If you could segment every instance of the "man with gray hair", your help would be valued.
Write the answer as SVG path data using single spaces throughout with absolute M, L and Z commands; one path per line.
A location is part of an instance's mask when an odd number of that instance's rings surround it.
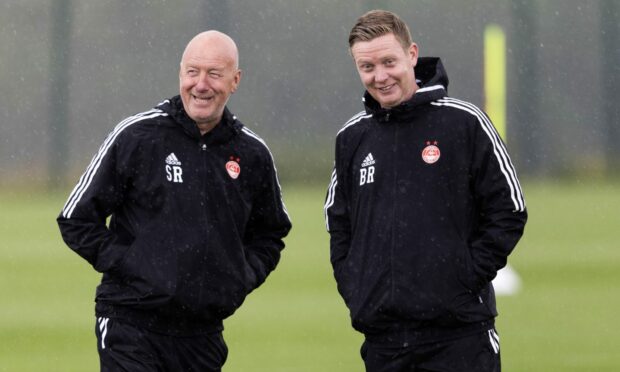
M 350 51 L 360 78 L 366 89 L 364 97 L 365 110 L 352 117 L 337 134 L 334 169 L 326 198 L 325 211 L 327 228 L 330 234 L 331 260 L 338 289 L 350 311 L 353 327 L 366 336 L 361 352 L 367 371 L 431 371 L 476 372 L 500 370 L 499 338 L 493 323 L 497 314 L 492 281 L 523 234 L 527 214 L 520 185 L 504 144 L 485 113 L 472 104 L 447 96 L 448 78 L 439 58 L 419 57 L 418 45 L 413 42 L 407 25 L 394 13 L 375 9 L 359 17 L 349 36 Z
M 165 101 L 154 108 L 122 120 L 105 140 L 70 195 L 57 220 L 65 243 L 103 275 L 96 294 L 96 332 L 101 371 L 220 371 L 227 357 L 227 348 L 222 336 L 223 320 L 235 312 L 249 293 L 260 285 L 277 265 L 291 224 L 284 204 L 272 156 L 264 141 L 240 122 L 226 107 L 229 98 L 237 89 L 241 78 L 236 45 L 230 37 L 218 31 L 207 31 L 197 35 L 188 44 L 182 56 L 179 70 L 180 94 Z

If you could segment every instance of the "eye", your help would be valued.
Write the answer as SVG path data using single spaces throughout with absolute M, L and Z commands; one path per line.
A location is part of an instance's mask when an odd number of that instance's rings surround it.
M 213 78 L 221 78 L 222 76 L 222 74 L 221 73 L 212 71 L 213 72 L 209 72 L 209 76 Z
M 363 72 L 368 72 L 372 70 L 373 66 L 370 64 L 363 64 L 359 66 L 360 70 L 365 71 Z
M 189 69 L 185 71 L 188 76 L 196 76 L 198 74 L 198 70 L 196 69 Z

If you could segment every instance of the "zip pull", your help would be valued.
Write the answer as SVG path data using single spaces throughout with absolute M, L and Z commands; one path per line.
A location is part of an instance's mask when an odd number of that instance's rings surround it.
M 388 120 L 389 122 L 390 116 L 390 112 L 387 112 L 385 118 L 386 123 Z
M 201 144 L 201 149 L 202 151 L 206 151 L 207 149 L 207 145 L 204 143 Z

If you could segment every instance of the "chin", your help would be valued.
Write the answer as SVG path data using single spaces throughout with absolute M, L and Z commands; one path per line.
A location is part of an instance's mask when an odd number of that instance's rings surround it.
M 401 103 L 403 101 L 394 98 L 388 99 L 380 99 L 383 97 L 379 97 L 379 99 L 378 100 L 376 96 L 375 99 L 381 106 L 382 107 L 387 108 L 391 108 Z
M 391 101 L 385 102 L 386 101 L 382 102 L 381 101 L 379 102 L 382 108 L 385 108 L 390 109 L 398 105 L 399 103 Z
M 198 118 L 204 118 L 209 117 L 213 114 L 210 112 L 206 112 L 203 110 L 193 110 L 193 112 L 191 112 L 192 116 Z

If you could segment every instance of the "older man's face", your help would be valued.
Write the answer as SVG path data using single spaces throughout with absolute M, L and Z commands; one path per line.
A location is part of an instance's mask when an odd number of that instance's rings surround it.
M 192 40 L 186 49 L 182 59 L 179 76 L 180 84 L 180 93 L 183 104 L 188 116 L 194 120 L 197 124 L 213 126 L 218 124 L 221 119 L 225 106 L 231 94 L 237 89 L 240 79 L 240 72 L 238 68 L 237 53 L 234 45 L 216 35 L 211 35 Z

